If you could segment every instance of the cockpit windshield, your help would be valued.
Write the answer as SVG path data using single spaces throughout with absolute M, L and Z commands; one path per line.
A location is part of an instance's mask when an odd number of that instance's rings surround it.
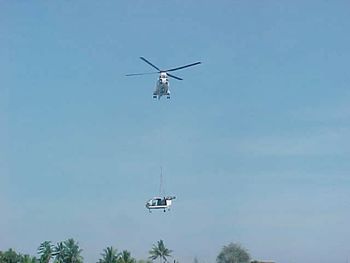
M 158 199 L 158 205 L 162 206 L 166 205 L 166 199 L 164 198 L 162 199 Z

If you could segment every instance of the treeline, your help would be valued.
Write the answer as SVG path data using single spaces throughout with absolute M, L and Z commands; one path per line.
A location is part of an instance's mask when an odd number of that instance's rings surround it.
M 82 250 L 79 246 L 78 242 L 71 238 L 61 242 L 59 242 L 55 245 L 50 241 L 45 241 L 41 243 L 37 250 L 37 256 L 33 256 L 26 254 L 19 253 L 12 249 L 11 248 L 6 251 L 0 251 L 0 263 L 83 263 L 84 261 L 82 254 Z M 164 242 L 160 239 L 152 248 L 149 252 L 149 258 L 145 260 L 136 260 L 127 249 L 120 252 L 111 246 L 104 249 L 103 250 L 97 263 L 150 263 L 154 260 L 158 259 L 162 262 L 168 261 L 168 259 L 171 255 L 172 251 L 165 247 Z
M 83 263 L 82 250 L 79 246 L 78 242 L 71 238 L 61 242 L 59 242 L 55 245 L 50 241 L 45 241 L 41 243 L 37 250 L 37 256 L 33 256 L 19 253 L 12 249 L 8 249 L 7 251 L 0 251 L 0 263 Z M 95 263 L 151 263 L 158 259 L 160 263 L 169 262 L 169 260 L 172 256 L 173 251 L 167 248 L 162 240 L 161 240 L 154 244 L 149 252 L 149 257 L 146 259 L 136 260 L 127 249 L 120 252 L 111 246 L 104 249 L 100 255 L 100 259 Z M 223 247 L 216 259 L 216 263 L 250 263 L 250 256 L 247 250 L 238 244 L 231 243 L 228 245 Z M 198 263 L 197 257 L 193 262 Z M 178 263 L 175 259 L 174 262 Z

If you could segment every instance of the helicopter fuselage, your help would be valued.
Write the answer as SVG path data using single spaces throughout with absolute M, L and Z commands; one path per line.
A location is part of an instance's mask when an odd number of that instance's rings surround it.
M 172 200 L 175 199 L 175 196 L 169 196 L 167 197 L 162 198 L 160 197 L 155 197 L 146 202 L 146 208 L 150 211 L 153 209 L 163 209 L 165 213 L 166 209 L 170 210 L 170 206 L 172 205 Z
M 153 98 L 157 98 L 159 99 L 163 96 L 167 96 L 167 99 L 170 99 L 169 81 L 168 78 L 167 73 L 163 72 L 161 72 L 159 77 L 156 83 L 156 87 L 154 92 L 153 93 Z

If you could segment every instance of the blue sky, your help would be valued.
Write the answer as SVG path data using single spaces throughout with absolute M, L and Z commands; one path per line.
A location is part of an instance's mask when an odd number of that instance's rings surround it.
M 41 241 L 48 240 L 56 242 L 72 237 L 80 242 L 86 262 L 96 262 L 103 248 L 112 245 L 120 250 L 129 249 L 136 258 L 145 258 L 153 243 L 162 238 L 180 262 L 192 262 L 195 256 L 202 262 L 214 262 L 222 246 L 232 242 L 239 242 L 249 250 L 253 258 L 274 259 L 278 262 L 345 262 L 349 256 L 350 222 L 350 106 L 349 76 L 350 46 L 349 1 L 170 1 L 166 0 L 110 1 L 0 1 L 0 240 L 0 251 L 12 247 L 22 252 L 34 254 Z M 171 80 L 172 100 L 155 101 L 151 98 L 157 76 L 126 78 L 125 73 L 153 71 L 139 59 L 142 55 L 163 69 L 199 61 L 204 64 L 177 72 L 185 81 Z M 177 196 L 171 213 L 149 213 L 143 205 L 147 199 L 158 194 L 160 165 L 164 168 L 164 192 Z

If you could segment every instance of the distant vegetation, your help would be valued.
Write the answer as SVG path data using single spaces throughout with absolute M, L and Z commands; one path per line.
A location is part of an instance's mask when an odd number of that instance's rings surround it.
M 55 246 L 51 241 L 45 241 L 40 244 L 37 250 L 37 255 L 33 256 L 26 254 L 22 254 L 17 252 L 12 249 L 8 249 L 7 251 L 0 251 L 0 263 L 83 263 L 84 260 L 81 254 L 82 250 L 74 239 L 68 239 L 62 242 L 58 242 Z M 160 263 L 164 263 L 169 262 L 173 251 L 167 248 L 162 240 L 158 240 L 156 244 L 154 244 L 149 252 L 149 257 L 146 259 L 137 260 L 131 256 L 130 252 L 126 250 L 120 252 L 111 246 L 104 249 L 100 255 L 100 259 L 95 263 L 151 263 L 159 260 Z M 231 243 L 223 248 L 216 259 L 217 263 L 250 263 L 250 256 L 246 249 L 238 244 Z M 198 259 L 196 257 L 194 262 L 199 263 Z M 178 262 L 174 260 L 175 263 L 179 263 Z
M 149 258 L 152 260 L 157 260 L 155 259 L 159 258 L 160 262 L 167 262 L 169 257 L 171 257 L 172 250 L 170 250 L 167 248 L 165 246 L 162 240 L 159 240 L 155 246 L 154 244 L 152 248 L 149 252 L 150 256 Z
M 217 257 L 217 263 L 249 263 L 250 261 L 250 256 L 247 250 L 240 245 L 235 243 L 231 243 L 228 245 L 223 247 L 221 251 Z

